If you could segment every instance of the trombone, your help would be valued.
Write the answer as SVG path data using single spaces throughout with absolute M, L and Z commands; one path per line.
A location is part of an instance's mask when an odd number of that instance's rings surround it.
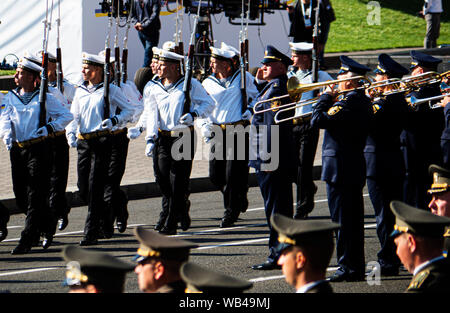
M 432 105 L 431 102 L 432 101 L 441 99 L 447 96 L 450 96 L 450 92 L 445 94 L 444 94 L 427 98 L 422 98 L 420 99 L 413 96 L 411 96 L 410 101 L 411 105 L 415 106 L 425 102 L 429 102 L 430 109 L 437 109 L 442 107 L 441 105 L 437 104 Z
M 341 82 L 355 80 L 362 80 L 367 82 L 364 86 L 351 89 L 344 92 L 352 91 L 358 89 L 364 89 L 371 85 L 371 81 L 367 77 L 363 76 L 357 76 L 349 78 L 308 84 L 300 84 L 297 77 L 293 76 L 288 79 L 287 88 L 289 93 L 283 96 L 273 97 L 269 99 L 259 101 L 254 104 L 254 114 L 260 114 L 268 111 L 275 110 L 283 109 L 289 107 L 289 109 L 293 109 L 300 106 L 311 104 L 306 102 L 313 100 L 317 101 L 317 98 L 310 99 L 301 101 L 296 101 L 301 98 L 302 93 L 320 89 L 327 86 L 337 84 Z M 258 110 L 257 106 L 263 103 L 276 101 L 290 97 L 289 98 L 294 101 L 274 108 L 269 108 Z
M 415 88 L 419 88 L 425 85 L 431 84 L 435 83 L 440 82 L 445 78 L 450 76 L 450 71 L 445 72 L 441 74 L 438 73 L 433 71 L 429 71 L 415 76 L 408 76 L 401 79 L 400 82 L 413 87 Z

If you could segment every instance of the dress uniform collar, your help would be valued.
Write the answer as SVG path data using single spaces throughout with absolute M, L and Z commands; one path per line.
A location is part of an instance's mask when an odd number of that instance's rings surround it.
M 440 238 L 444 236 L 445 227 L 450 225 L 450 218 L 433 214 L 430 212 L 423 209 L 418 209 L 400 201 L 392 201 L 390 204 L 391 210 L 394 214 L 396 219 L 396 223 L 394 226 L 394 230 L 390 236 L 395 237 L 403 233 L 411 233 L 420 236 Z
M 430 189 L 428 191 L 429 194 L 439 193 L 449 191 L 450 187 L 450 171 L 440 166 L 434 164 L 429 166 L 429 174 L 433 176 L 433 182 Z

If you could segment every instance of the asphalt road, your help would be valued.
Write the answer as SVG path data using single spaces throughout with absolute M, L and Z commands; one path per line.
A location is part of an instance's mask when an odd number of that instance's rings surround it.
M 246 213 L 241 214 L 239 221 L 232 227 L 224 229 L 218 228 L 223 213 L 221 192 L 207 192 L 192 194 L 190 198 L 191 204 L 192 227 L 184 232 L 180 230 L 176 236 L 195 242 L 201 247 L 192 250 L 190 261 L 226 274 L 253 281 L 255 286 L 247 292 L 254 293 L 291 293 L 295 290 L 285 282 L 281 270 L 257 271 L 251 269 L 251 265 L 263 262 L 268 254 L 268 235 L 261 194 L 258 188 L 250 188 L 248 195 L 250 205 Z M 9 235 L 0 245 L 0 292 L 13 293 L 66 293 L 68 289 L 60 284 L 64 278 L 65 264 L 61 256 L 61 250 L 65 245 L 78 244 L 81 239 L 87 207 L 72 208 L 69 218 L 70 222 L 66 229 L 56 234 L 53 245 L 47 250 L 35 246 L 28 255 L 11 255 L 10 251 L 17 245 L 24 222 L 24 215 L 13 215 L 8 225 Z M 159 213 L 161 198 L 151 198 L 129 202 L 130 215 L 126 232 L 121 234 L 116 231 L 112 239 L 100 240 L 99 245 L 89 248 L 110 253 L 124 260 L 131 261 L 138 247 L 138 243 L 133 234 L 133 228 L 140 225 L 152 230 Z M 362 282 L 352 282 L 332 283 L 335 293 L 403 293 L 412 276 L 402 268 L 398 277 L 379 277 L 373 271 L 369 280 Z M 365 199 L 365 259 L 370 273 L 372 262 L 377 260 L 376 255 L 379 245 L 376 233 L 372 206 L 366 192 Z M 330 219 L 326 199 L 325 183 L 317 181 L 316 207 L 310 216 L 311 219 Z M 128 273 L 125 293 L 140 293 L 135 273 Z M 334 255 L 327 274 L 331 275 L 337 267 L 336 258 Z

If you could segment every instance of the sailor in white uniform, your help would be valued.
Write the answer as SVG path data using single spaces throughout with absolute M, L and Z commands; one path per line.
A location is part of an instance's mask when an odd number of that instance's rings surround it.
M 77 88 L 71 108 L 74 118 L 67 128 L 67 138 L 70 146 L 78 148 L 78 186 L 81 197 L 88 205 L 88 210 L 83 239 L 79 245 L 94 245 L 98 243 L 98 239 L 105 237 L 104 231 L 109 229 L 101 229 L 102 224 L 111 226 L 114 222 L 103 220 L 107 217 L 104 199 L 105 186 L 108 176 L 108 171 L 112 145 L 111 133 L 117 125 L 124 124 L 132 119 L 134 112 L 132 105 L 123 93 L 120 88 L 111 83 L 109 85 L 109 106 L 105 106 L 104 95 L 104 78 L 103 74 L 105 59 L 97 55 L 83 52 L 82 57 L 82 71 L 84 83 Z M 117 115 L 117 108 L 121 109 Z
M 194 126 L 194 117 L 206 118 L 214 109 L 214 101 L 207 93 L 199 81 L 192 77 L 189 92 L 190 105 L 189 112 L 184 112 L 185 95 L 183 89 L 185 78 L 181 73 L 181 61 L 184 57 L 173 52 L 160 49 L 159 56 L 158 75 L 160 79 L 151 85 L 144 98 L 144 105 L 146 109 L 146 139 L 147 143 L 145 152 L 147 156 L 153 156 L 155 178 L 163 194 L 162 205 L 162 211 L 156 228 L 162 234 L 176 234 L 178 221 L 180 221 L 182 230 L 187 230 L 190 225 L 188 193 L 189 180 L 195 149 Z M 178 145 L 173 149 L 180 153 L 172 153 L 173 145 Z
M 310 125 L 313 104 L 306 104 L 295 109 L 295 117 L 293 120 L 293 132 L 297 165 L 296 183 L 297 187 L 297 195 L 294 218 L 299 219 L 304 219 L 314 209 L 314 195 L 317 189 L 313 181 L 313 167 L 319 136 L 319 129 Z M 313 83 L 312 63 L 312 55 L 313 43 L 299 42 L 296 43 L 290 42 L 291 51 L 291 58 L 296 69 L 288 73 L 288 77 L 296 76 L 300 84 L 309 84 Z M 313 90 L 303 93 L 300 100 L 302 101 L 315 98 L 318 90 Z M 318 71 L 318 82 L 333 80 L 329 74 L 323 71 Z
M 23 58 L 19 62 L 15 77 L 18 88 L 11 91 L 2 99 L 0 121 L 0 134 L 10 154 L 13 188 L 18 208 L 26 215 L 25 226 L 17 247 L 13 250 L 11 254 L 23 254 L 29 252 L 35 240 L 42 232 L 44 236 L 43 246 L 45 250 L 52 242 L 56 227 L 56 216 L 47 203 L 49 193 L 50 167 L 50 155 L 48 137 L 63 130 L 73 117 L 69 110 L 62 105 L 50 92 L 46 94 L 45 109 L 41 109 L 39 92 L 39 74 L 43 68 Z
M 248 135 L 245 131 L 245 127 L 249 125 L 252 114 L 251 104 L 247 108 L 243 107 L 243 90 L 241 90 L 241 71 L 233 59 L 240 56 L 229 46 L 223 43 L 221 48 L 210 47 L 211 51 L 210 65 L 212 72 L 202 83 L 207 92 L 215 101 L 216 105 L 211 115 L 205 119 L 200 119 L 196 121 L 206 142 L 212 142 L 209 169 L 209 176 L 214 185 L 223 193 L 225 211 L 219 227 L 230 227 L 235 223 L 241 212 L 246 212 L 248 205 L 247 193 L 248 189 Z M 249 73 L 245 71 L 245 91 L 247 104 L 257 97 L 258 91 L 254 83 L 254 77 Z M 227 135 L 227 131 L 233 131 L 233 142 L 226 141 Z

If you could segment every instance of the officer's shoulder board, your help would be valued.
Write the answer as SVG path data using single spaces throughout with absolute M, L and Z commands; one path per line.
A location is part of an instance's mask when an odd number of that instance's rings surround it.
M 430 275 L 430 271 L 428 270 L 424 270 L 419 273 L 414 277 L 413 278 L 409 285 L 407 289 L 409 290 L 414 289 L 419 289 L 428 277 Z
M 332 116 L 338 113 L 343 107 L 340 105 L 335 105 L 331 107 L 327 112 L 328 115 L 331 116 Z

